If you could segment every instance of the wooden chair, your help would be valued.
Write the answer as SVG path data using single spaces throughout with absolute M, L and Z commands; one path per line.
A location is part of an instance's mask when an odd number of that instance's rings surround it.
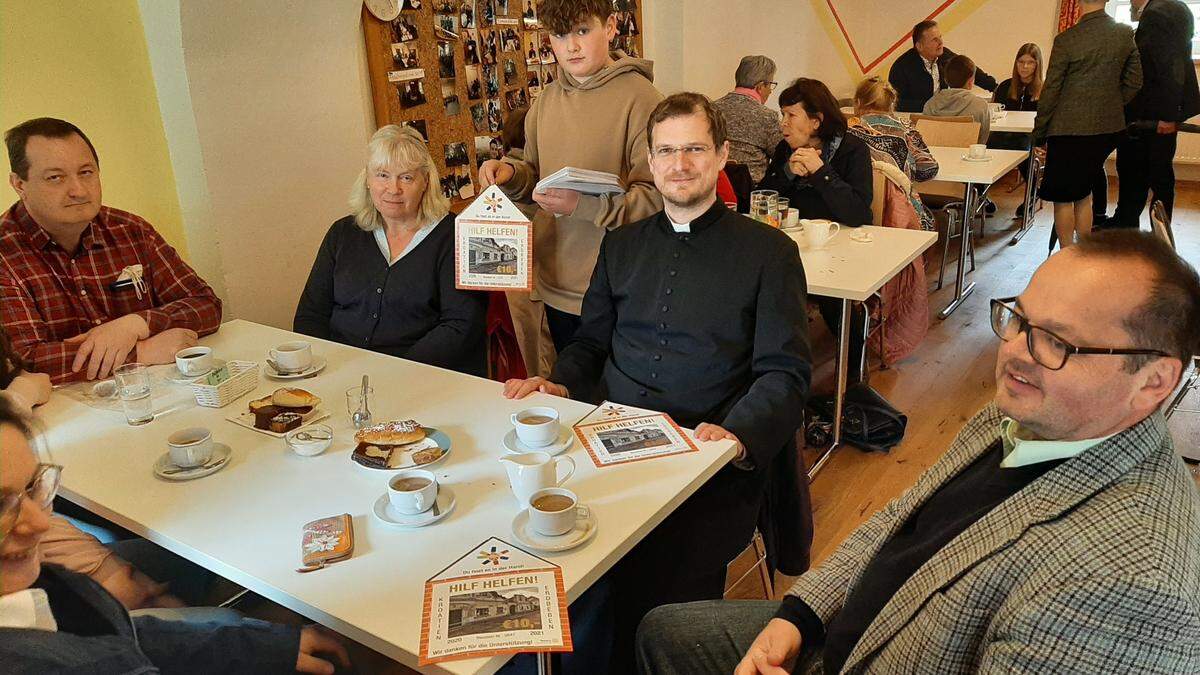
M 981 217 L 984 193 L 980 195 L 979 206 L 974 214 L 963 214 L 965 191 L 969 186 L 934 179 L 919 184 L 917 189 L 923 200 L 929 206 L 945 215 L 947 224 L 942 249 L 941 262 L 936 289 L 942 289 L 944 281 L 944 272 L 951 240 L 964 236 L 972 237 L 972 225 L 974 218 Z M 928 145 L 934 146 L 967 148 L 978 141 L 980 123 L 970 117 L 938 117 L 913 114 L 909 121 L 921 134 Z M 975 270 L 973 238 L 968 248 L 971 260 L 971 272 Z M 958 223 L 962 223 L 961 228 L 955 228 Z
M 1200 379 L 1200 356 L 1194 357 L 1192 363 L 1181 379 L 1182 383 L 1176 392 L 1171 401 L 1164 409 L 1164 416 L 1169 419 L 1175 412 L 1179 411 L 1182 403 L 1189 393 L 1197 387 Z M 1163 203 L 1157 199 L 1152 202 L 1150 212 L 1151 228 L 1154 234 L 1174 248 L 1175 244 L 1170 216 L 1166 211 Z M 1195 410 L 1184 410 L 1183 412 L 1195 413 Z

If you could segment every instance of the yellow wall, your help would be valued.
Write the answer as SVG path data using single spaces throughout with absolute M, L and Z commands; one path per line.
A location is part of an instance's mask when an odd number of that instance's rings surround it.
M 0 5 L 0 128 L 7 129 L 29 118 L 47 116 L 63 118 L 79 126 L 93 142 L 100 157 L 105 204 L 133 212 L 149 220 L 168 241 L 186 256 L 186 247 L 179 202 L 138 7 L 137 0 L 92 0 L 84 3 L 64 0 L 1 0 Z M 5 181 L 1 210 L 17 199 Z

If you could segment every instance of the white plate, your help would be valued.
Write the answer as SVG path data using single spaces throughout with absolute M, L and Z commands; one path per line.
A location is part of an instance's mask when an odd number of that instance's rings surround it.
M 251 430 L 281 439 L 285 437 L 287 432 L 279 433 L 271 431 L 267 429 L 261 429 L 254 426 L 255 418 L 254 414 L 247 410 L 239 414 L 227 418 L 227 420 Z M 302 421 L 300 427 L 302 427 L 329 417 L 330 413 L 318 406 L 308 413 L 302 415 Z
M 275 370 L 269 361 L 264 360 L 263 365 L 263 371 L 266 376 L 273 379 L 286 380 L 307 378 L 315 375 L 323 370 L 327 364 L 326 357 L 313 355 L 313 361 L 308 368 L 302 371 L 289 373 L 281 373 Z
M 553 456 L 559 455 L 572 446 L 575 440 L 575 434 L 571 428 L 563 426 L 559 437 L 553 444 L 540 447 L 528 446 L 521 441 L 517 435 L 515 429 L 511 429 L 502 440 L 503 447 L 510 453 L 523 453 L 539 451 L 545 452 Z
M 964 161 L 974 163 L 984 163 L 989 162 L 993 159 L 991 156 L 987 156 L 980 158 L 974 158 L 967 155 L 962 155 L 961 158 Z
M 439 484 L 439 491 L 434 507 L 422 513 L 413 515 L 401 514 L 392 507 L 390 503 L 389 494 L 385 492 L 374 502 L 373 512 L 377 519 L 391 527 L 399 529 L 410 529 L 424 527 L 442 520 L 452 511 L 456 503 L 454 492 L 446 484 Z
M 214 370 L 225 366 L 227 362 L 224 359 L 214 358 L 212 362 L 213 364 L 211 368 L 203 372 L 193 375 L 188 375 L 179 370 L 177 365 L 168 370 L 165 376 L 167 380 L 177 383 L 184 384 L 190 384 L 195 380 L 205 376 Z
M 577 517 L 574 529 L 562 535 L 556 536 L 547 536 L 537 533 L 530 525 L 528 509 L 524 509 L 512 520 L 512 530 L 515 537 L 523 544 L 533 549 L 545 552 L 559 552 L 571 549 L 584 544 L 594 536 L 598 527 L 594 513 L 589 508 L 587 517 Z
M 412 450 L 394 451 L 389 459 L 389 466 L 385 468 L 378 468 L 361 464 L 353 459 L 351 454 L 351 462 L 357 466 L 372 471 L 394 471 L 415 468 L 427 468 L 435 465 L 445 460 L 452 448 L 452 443 L 448 435 L 435 428 L 425 427 L 427 439 L 411 445 L 417 446 L 417 450 L 432 446 L 426 443 L 431 441 L 443 450 L 442 454 L 436 460 L 423 464 L 416 464 L 411 460 Z
M 216 465 L 207 467 L 202 466 L 170 474 L 164 473 L 164 471 L 177 468 L 170 460 L 170 453 L 166 452 L 158 458 L 154 465 L 153 469 L 156 476 L 165 480 L 180 481 L 186 481 L 207 476 L 220 470 L 230 463 L 231 451 L 230 446 L 217 442 L 213 442 L 213 456 L 209 461 L 220 460 Z

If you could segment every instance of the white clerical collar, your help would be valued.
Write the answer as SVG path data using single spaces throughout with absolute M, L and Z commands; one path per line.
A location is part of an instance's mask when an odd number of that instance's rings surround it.
M 673 230 L 677 233 L 690 233 L 691 231 L 690 223 L 677 223 L 668 217 L 668 219 L 672 226 Z
M 1048 461 L 1071 458 L 1108 439 L 1111 435 L 1099 438 L 1070 441 L 1057 441 L 1037 440 L 1026 430 L 1021 428 L 1017 421 L 1006 417 L 1001 421 L 1001 436 L 1003 443 L 1004 458 L 1001 463 L 1001 468 L 1013 468 L 1041 463 Z

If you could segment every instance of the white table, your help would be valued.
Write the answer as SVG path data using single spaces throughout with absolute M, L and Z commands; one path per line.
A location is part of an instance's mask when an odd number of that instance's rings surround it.
M 225 417 L 244 410 L 248 401 L 287 384 L 263 379 L 256 391 L 221 409 L 194 407 L 164 416 L 143 427 L 127 427 L 122 413 L 94 409 L 60 395 L 42 408 L 50 451 L 64 467 L 62 496 L 243 586 L 409 666 L 416 668 L 424 581 L 492 535 L 515 544 L 510 523 L 519 510 L 497 458 L 504 453 L 500 440 L 510 428 L 509 414 L 532 405 L 554 405 L 569 425 L 593 410 L 590 405 L 538 394 L 517 402 L 504 399 L 498 383 L 316 339 L 313 351 L 327 357 L 330 365 L 317 377 L 292 383 L 320 395 L 331 412 L 336 442 L 324 455 L 308 458 L 293 454 L 281 440 L 226 422 Z M 562 566 L 568 600 L 574 600 L 733 456 L 732 442 L 700 443 L 700 452 L 597 470 L 577 442 L 569 452 L 578 468 L 568 484 L 597 515 L 598 532 L 588 544 L 563 554 L 539 554 Z M 345 409 L 345 390 L 359 383 L 364 372 L 372 377 L 375 420 L 411 418 L 446 432 L 454 443 L 449 457 L 432 469 L 456 493 L 457 507 L 444 521 L 421 530 L 399 531 L 383 526 L 371 513 L 372 502 L 385 491 L 389 473 L 363 468 L 351 461 L 352 431 Z M 233 448 L 231 464 L 209 477 L 178 483 L 156 479 L 150 470 L 171 431 L 197 425 L 210 427 L 216 440 Z M 356 545 L 353 558 L 313 573 L 298 574 L 301 526 L 311 520 L 343 513 L 353 515 Z M 295 338 L 291 332 L 234 320 L 200 342 L 225 359 L 262 359 L 268 347 Z M 501 656 L 426 666 L 429 673 L 493 673 L 509 658 Z
M 842 227 L 836 236 L 823 248 L 806 248 L 799 232 L 785 232 L 799 244 L 809 294 L 841 299 L 841 317 L 838 346 L 834 426 L 832 443 L 808 472 L 809 480 L 814 478 L 841 442 L 841 423 L 848 369 L 851 303 L 865 301 L 937 241 L 936 232 L 876 226 L 864 226 L 857 228 Z M 871 242 L 853 241 L 850 234 L 870 234 Z
M 1002 117 L 992 122 L 991 127 L 991 132 L 1003 132 L 1025 134 L 1032 134 L 1036 118 L 1036 111 L 1006 111 Z M 1034 154 L 1030 153 L 1028 160 L 1028 168 L 1024 206 L 1020 227 L 1010 240 L 1009 245 L 1015 245 L 1028 231 L 1032 223 L 1034 211 Z
M 976 197 L 972 185 L 990 186 L 1026 159 L 1031 154 L 1027 151 L 988 149 L 988 161 L 969 161 L 964 158 L 967 152 L 966 148 L 933 146 L 929 149 L 940 166 L 935 180 L 965 184 L 961 246 L 955 278 L 955 297 L 939 315 L 943 320 L 950 315 L 974 289 L 974 282 L 965 285 L 965 263 L 968 253 L 971 216 L 974 212 Z

